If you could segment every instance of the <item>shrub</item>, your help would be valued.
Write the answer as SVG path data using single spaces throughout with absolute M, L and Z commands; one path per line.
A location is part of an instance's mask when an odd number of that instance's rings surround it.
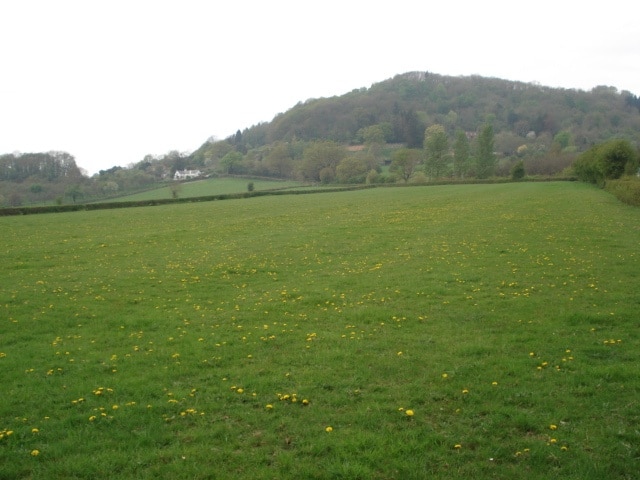
M 625 170 L 631 170 L 638 162 L 637 154 L 631 145 L 627 140 L 620 139 L 616 139 L 600 144 L 596 145 L 582 154 L 578 158 L 574 163 L 574 170 L 579 179 L 586 182 L 604 186 L 605 181 L 607 180 L 620 178 L 625 172 Z
M 520 180 L 524 178 L 525 174 L 524 162 L 523 160 L 519 160 L 519 161 L 515 163 L 511 169 L 511 178 L 514 180 Z
M 625 177 L 620 179 L 607 181 L 605 187 L 606 190 L 614 195 L 621 201 L 630 205 L 640 206 L 640 180 L 636 177 Z

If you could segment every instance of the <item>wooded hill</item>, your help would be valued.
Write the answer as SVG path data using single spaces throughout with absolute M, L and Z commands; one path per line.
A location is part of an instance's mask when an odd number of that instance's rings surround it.
M 271 121 L 246 128 L 221 142 L 206 142 L 188 159 L 193 166 L 220 168 L 220 160 L 232 149 L 245 156 L 245 171 L 255 170 L 256 153 L 251 159 L 251 151 L 283 142 L 293 145 L 299 142 L 330 140 L 341 144 L 354 145 L 364 143 L 367 127 L 382 126 L 387 144 L 401 144 L 413 148 L 422 148 L 426 128 L 434 124 L 441 124 L 452 141 L 457 129 L 465 132 L 472 139 L 484 124 L 492 124 L 495 134 L 495 150 L 499 157 L 506 158 L 580 152 L 599 142 L 615 137 L 626 138 L 636 146 L 640 139 L 640 98 L 628 91 L 619 92 L 615 87 L 600 86 L 588 91 L 553 88 L 534 84 L 477 76 L 460 77 L 446 76 L 425 72 L 412 72 L 331 98 L 310 99 L 277 116 Z M 264 167 L 260 173 L 270 175 L 275 173 Z M 300 149 L 291 152 L 294 158 Z M 263 154 L 257 154 L 257 158 L 265 159 Z

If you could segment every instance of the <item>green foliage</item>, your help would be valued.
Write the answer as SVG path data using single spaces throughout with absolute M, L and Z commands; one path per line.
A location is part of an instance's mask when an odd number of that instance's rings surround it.
M 449 145 L 447 136 L 444 127 L 438 124 L 430 125 L 425 131 L 424 138 L 424 148 L 426 155 L 425 167 L 429 176 L 436 179 L 444 176 L 447 166 Z
M 572 145 L 572 141 L 571 134 L 569 131 L 564 130 L 559 132 L 555 135 L 553 140 L 556 145 L 557 143 L 559 150 L 564 150 Z
M 247 185 L 247 191 L 251 192 L 254 191 L 254 182 L 249 182 Z
M 606 181 L 605 190 L 614 195 L 623 202 L 635 206 L 640 206 L 640 178 L 635 176 L 633 177 L 625 177 L 618 179 Z
M 66 192 L 66 195 L 71 199 L 73 203 L 76 203 L 84 194 L 81 186 L 77 184 L 74 184 L 69 186 Z
M 470 146 L 469 141 L 465 132 L 459 129 L 456 133 L 453 149 L 453 163 L 454 175 L 459 178 L 464 178 L 468 172 L 470 167 Z
M 522 180 L 525 176 L 525 171 L 524 162 L 523 160 L 519 160 L 512 166 L 511 171 L 511 178 L 514 180 Z
M 502 479 L 569 479 L 633 478 L 637 475 L 638 361 L 637 308 L 640 296 L 634 278 L 640 265 L 638 254 L 640 211 L 610 200 L 605 192 L 576 183 L 513 184 L 363 189 L 331 195 L 279 196 L 123 210 L 91 211 L 0 219 L 4 242 L 0 253 L 3 396 L 0 406 L 0 478 L 92 479 L 107 476 L 113 479 L 295 478 Z
M 477 138 L 476 153 L 476 174 L 479 179 L 485 179 L 489 177 L 493 174 L 496 162 L 496 158 L 494 152 L 494 132 L 492 124 L 485 124 L 480 130 Z
M 241 164 L 243 157 L 242 153 L 235 150 L 232 150 L 226 154 L 220 161 L 220 166 L 223 173 L 230 174 L 239 174 L 244 173 Z
M 358 152 L 357 154 L 344 157 L 340 162 L 336 168 L 336 180 L 340 183 L 364 183 L 368 172 L 376 167 L 376 161 L 374 156 L 370 153 Z
M 290 146 L 284 142 L 276 142 L 269 151 L 265 159 L 265 174 L 268 175 L 280 178 L 286 178 L 291 176 L 294 169 L 294 161 Z
M 343 146 L 331 141 L 320 141 L 316 142 L 311 142 L 304 151 L 301 167 L 301 172 L 304 179 L 317 182 L 328 183 L 332 182 L 336 176 L 336 169 L 338 165 L 346 156 L 346 151 Z
M 21 182 L 31 178 L 41 180 L 52 181 L 68 179 L 75 181 L 81 177 L 81 173 L 75 162 L 74 157 L 66 152 L 57 152 L 54 151 L 46 153 L 32 153 L 8 154 L 0 155 L 0 181 L 17 181 Z
M 594 146 L 579 156 L 573 165 L 574 170 L 579 179 L 586 182 L 604 186 L 605 181 L 620 178 L 626 171 L 632 171 L 638 166 L 638 154 L 627 140 L 621 139 L 615 139 Z
M 264 139 L 264 143 L 254 142 L 254 147 L 277 141 L 291 141 L 295 139 L 304 141 L 329 140 L 346 144 L 362 141 L 362 134 L 369 126 L 390 125 L 390 135 L 385 135 L 385 141 L 415 148 L 422 147 L 425 127 L 434 123 L 445 125 L 449 133 L 459 129 L 468 132 L 475 132 L 491 117 L 496 135 L 506 131 L 523 139 L 531 132 L 538 138 L 545 139 L 547 149 L 556 140 L 561 150 L 572 146 L 581 151 L 614 135 L 629 135 L 633 141 L 640 141 L 640 111 L 635 107 L 637 98 L 627 92 L 618 92 L 610 88 L 598 88 L 588 91 L 557 89 L 537 85 L 476 76 L 460 77 L 446 76 L 425 72 L 411 72 L 336 97 L 308 100 L 275 117 L 272 122 L 253 126 L 241 134 L 245 138 L 255 129 L 257 139 Z M 425 123 L 423 112 L 429 112 L 429 122 Z M 502 145 L 496 145 L 501 153 Z
M 390 172 L 397 173 L 406 184 L 416 172 L 417 168 L 422 161 L 423 155 L 421 151 L 417 149 L 402 148 L 397 150 L 393 153 L 392 162 L 390 168 Z

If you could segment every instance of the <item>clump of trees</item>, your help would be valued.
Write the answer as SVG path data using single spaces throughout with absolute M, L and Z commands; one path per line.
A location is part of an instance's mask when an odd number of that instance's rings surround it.
M 67 197 L 73 201 L 78 199 L 82 193 L 82 185 L 85 178 L 80 168 L 76 165 L 75 158 L 67 152 L 53 151 L 44 153 L 15 153 L 0 155 L 0 205 L 13 206 L 20 206 L 26 203 L 44 202 L 56 199 L 60 202 Z
M 614 139 L 599 144 L 592 147 L 580 155 L 573 165 L 576 176 L 583 181 L 603 186 L 607 180 L 613 180 L 618 179 L 624 175 L 632 175 L 637 173 L 639 161 L 638 156 L 638 152 L 627 139 Z

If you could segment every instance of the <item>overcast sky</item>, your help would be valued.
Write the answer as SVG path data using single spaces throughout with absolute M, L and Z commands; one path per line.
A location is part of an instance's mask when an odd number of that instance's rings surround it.
M 380 2 L 353 0 L 254 0 L 218 2 L 202 0 L 0 0 L 0 153 L 63 150 L 75 156 L 77 164 L 91 174 L 115 165 L 126 166 L 141 160 L 146 154 L 161 155 L 171 150 L 194 151 L 211 136 L 221 139 L 254 124 L 265 121 L 307 99 L 339 95 L 411 71 L 427 71 L 444 75 L 477 75 L 586 90 L 603 84 L 640 95 L 640 36 L 636 27 L 640 4 L 626 0 L 599 2 L 541 0 L 528 2 L 460 0 L 456 2 L 407 0 Z

